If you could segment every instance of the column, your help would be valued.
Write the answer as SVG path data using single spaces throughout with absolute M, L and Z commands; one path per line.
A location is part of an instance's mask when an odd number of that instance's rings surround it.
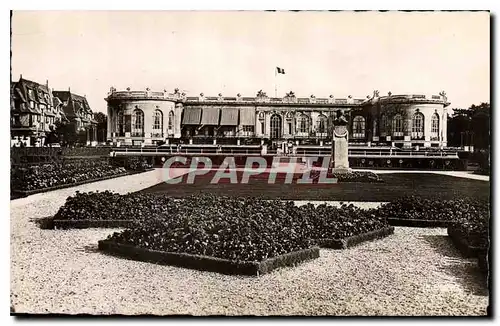
M 440 116 L 442 117 L 440 123 L 439 128 L 440 136 L 442 131 L 441 143 L 441 146 L 446 147 L 447 147 L 447 119 L 448 117 L 447 108 L 443 108 L 443 114 Z
M 125 135 L 125 139 L 123 143 L 125 145 L 132 145 L 131 135 L 132 125 L 132 117 L 129 111 L 127 114 L 124 114 L 124 123 Z
M 107 111 L 107 132 L 106 139 L 104 139 L 104 141 L 109 140 L 111 139 L 112 135 L 111 136 L 112 128 L 111 130 L 112 120 L 112 110 L 110 106 L 108 104 Z
M 146 145 L 151 145 L 152 143 L 151 138 L 153 119 L 153 115 L 156 109 L 157 109 L 155 105 L 154 104 L 150 106 L 146 106 L 144 109 L 144 126 L 143 130 L 144 134 L 143 139 L 143 143 Z
M 405 127 L 404 125 L 404 142 L 403 146 L 406 147 L 411 147 L 411 133 L 412 125 L 411 121 L 413 114 L 413 110 L 410 110 L 408 107 L 407 111 L 406 116 L 402 117 L 404 118 Z
M 424 147 L 431 147 L 431 141 L 430 143 L 431 135 L 431 129 L 432 117 L 434 113 L 431 108 L 431 110 L 426 110 L 422 112 L 424 116 Z
M 264 126 L 263 135 L 268 135 L 266 136 L 270 137 L 270 126 L 271 114 L 269 112 L 265 112 L 265 120 Z

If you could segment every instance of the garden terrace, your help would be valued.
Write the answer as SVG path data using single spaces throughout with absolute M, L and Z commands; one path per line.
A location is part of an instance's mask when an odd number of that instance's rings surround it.
M 344 316 L 368 315 L 373 316 L 485 316 L 490 306 L 488 290 L 480 281 L 477 266 L 471 259 L 464 258 L 453 246 L 444 229 L 403 228 L 396 227 L 393 235 L 377 241 L 367 242 L 346 250 L 320 250 L 320 257 L 292 268 L 284 268 L 258 278 L 237 277 L 163 265 L 142 263 L 97 253 L 97 242 L 120 229 L 52 230 L 40 231 L 30 219 L 53 215 L 76 190 L 86 192 L 106 189 L 123 194 L 142 189 L 158 182 L 159 172 L 154 171 L 79 186 L 36 195 L 10 202 L 11 258 L 10 300 L 12 311 L 16 313 L 44 314 L 48 311 L 55 314 L 152 315 L 245 315 L 268 316 L 272 315 L 307 316 L 329 315 Z

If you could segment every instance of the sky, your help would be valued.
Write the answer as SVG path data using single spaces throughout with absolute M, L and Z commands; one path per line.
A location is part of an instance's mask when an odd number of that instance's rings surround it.
M 19 76 L 42 83 L 49 81 L 49 87 L 58 90 L 66 90 L 70 87 L 72 92 L 86 96 L 92 109 L 96 111 L 107 112 L 105 98 L 110 88 L 144 90 L 148 87 L 155 91 L 182 89 L 190 96 L 196 96 L 202 92 L 209 97 L 221 93 L 225 96 L 254 96 L 261 88 L 270 96 L 275 96 L 275 87 L 280 98 L 290 90 L 300 97 L 327 97 L 331 94 L 338 98 L 344 98 L 351 94 L 354 98 L 365 98 L 376 90 L 382 94 L 438 94 L 442 89 L 446 92 L 452 108 L 466 108 L 473 104 L 490 101 L 490 18 L 488 12 L 385 12 L 277 12 L 109 11 L 14 11 L 12 18 L 12 80 L 18 80 Z M 276 66 L 285 69 L 285 75 L 275 76 Z

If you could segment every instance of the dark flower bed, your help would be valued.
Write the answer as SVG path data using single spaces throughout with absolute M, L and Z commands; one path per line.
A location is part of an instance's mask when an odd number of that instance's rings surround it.
M 406 196 L 398 199 L 392 202 L 381 205 L 377 210 L 375 214 L 380 217 L 406 219 L 425 220 L 455 221 L 466 220 L 473 220 L 477 218 L 482 218 L 489 213 L 489 204 L 485 201 L 477 200 L 468 198 L 456 200 L 441 200 L 429 199 L 413 196 Z
M 489 232 L 490 214 L 488 213 L 479 215 L 466 217 L 458 219 L 456 224 L 451 227 L 456 231 L 457 231 L 461 238 L 464 238 L 469 246 L 469 247 L 488 248 L 489 246 L 489 239 L 490 235 Z
M 180 201 L 172 201 L 171 206 L 164 211 L 151 211 L 147 213 L 148 217 L 133 227 L 122 232 L 114 234 L 107 239 L 117 243 L 166 252 L 195 254 L 239 261 L 261 261 L 288 253 L 310 248 L 316 244 L 315 239 L 339 239 L 379 229 L 388 225 L 384 219 L 375 218 L 372 211 L 366 211 L 345 205 L 339 208 L 321 205 L 317 209 L 312 205 L 297 207 L 293 202 L 267 201 L 254 198 L 235 199 L 208 195 L 190 197 Z M 153 200 L 167 200 L 158 198 Z
M 171 198 L 164 195 L 132 193 L 122 195 L 108 191 L 98 192 L 100 191 L 83 193 L 77 191 L 75 195 L 67 198 L 66 202 L 58 211 L 54 216 L 54 220 L 141 220 L 157 214 L 168 214 L 179 211 L 179 202 L 175 201 Z
M 19 191 L 29 191 L 54 187 L 67 184 L 71 184 L 88 180 L 102 178 L 125 173 L 127 171 L 122 167 L 111 166 L 106 160 L 79 160 L 81 161 L 61 164 L 48 164 L 12 169 L 11 172 L 11 189 Z
M 304 249 L 312 248 L 313 242 L 309 240 L 304 232 L 300 232 L 291 216 L 286 212 L 285 205 L 281 203 L 247 199 L 241 200 L 207 195 L 188 198 L 180 203 L 181 211 L 164 214 L 153 215 L 135 227 L 112 235 L 107 238 L 117 243 L 136 246 L 142 248 L 158 250 L 167 252 L 195 254 L 238 261 L 262 261 L 269 258 Z
M 483 248 L 487 248 L 489 241 L 489 228 L 490 206 L 488 201 L 467 198 L 456 200 L 438 200 L 421 198 L 413 196 L 399 198 L 398 200 L 382 205 L 374 214 L 379 217 L 418 220 L 448 221 L 451 228 L 459 234 L 459 237 L 465 239 L 469 246 Z

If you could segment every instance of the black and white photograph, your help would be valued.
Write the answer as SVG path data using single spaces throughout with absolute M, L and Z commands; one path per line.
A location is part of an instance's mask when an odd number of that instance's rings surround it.
M 433 11 L 183 10 L 10 10 L 10 219 L 10 316 L 206 316 L 391 317 L 492 317 L 491 182 L 492 157 L 491 78 L 492 14 L 488 11 Z

